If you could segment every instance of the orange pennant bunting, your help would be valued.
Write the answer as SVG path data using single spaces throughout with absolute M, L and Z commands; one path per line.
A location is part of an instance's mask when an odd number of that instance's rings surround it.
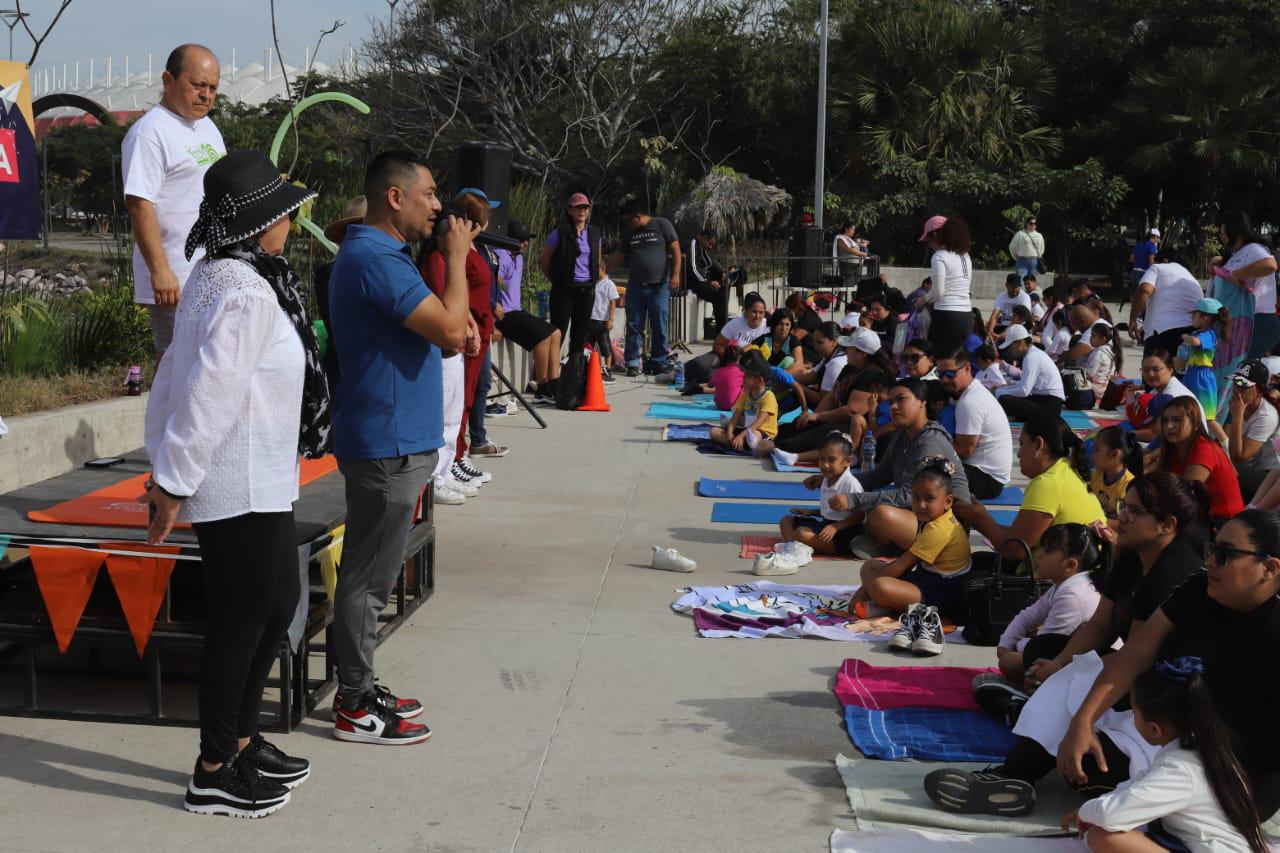
M 107 570 L 113 583 L 137 650 L 138 656 L 142 657 L 165 593 L 176 560 L 171 558 L 108 554 L 105 559 Z M 177 554 L 181 548 L 169 546 L 147 546 L 134 543 L 121 543 L 120 547 L 130 550 L 165 555 Z
M 60 651 L 66 653 L 92 591 L 103 557 L 100 552 L 82 549 L 32 545 L 30 549 L 31 562 Z

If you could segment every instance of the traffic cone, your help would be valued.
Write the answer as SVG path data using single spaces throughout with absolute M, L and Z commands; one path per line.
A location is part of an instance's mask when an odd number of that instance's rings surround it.
M 598 412 L 611 412 L 611 406 L 607 403 L 602 374 L 600 353 L 593 347 L 587 370 L 588 375 L 585 402 L 577 408 L 577 411 Z

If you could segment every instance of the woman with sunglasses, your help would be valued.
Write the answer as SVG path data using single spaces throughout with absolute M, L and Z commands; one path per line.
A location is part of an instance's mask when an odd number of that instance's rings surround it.
M 1200 418 L 1200 406 L 1194 398 L 1180 397 L 1168 402 L 1160 416 L 1160 422 L 1163 445 L 1155 456 L 1157 470 L 1164 470 L 1189 480 L 1203 482 L 1210 497 L 1210 515 L 1217 527 L 1245 509 L 1239 481 L 1230 459 L 1220 445 L 1209 437 Z
M 1101 586 L 1099 602 L 1092 616 L 1069 636 L 1049 634 L 1035 636 L 1024 649 L 1024 659 L 1036 661 L 1028 668 L 1023 685 L 1009 685 L 1003 697 L 991 689 L 985 703 L 1012 725 L 1017 739 L 1002 764 L 974 773 L 949 768 L 930 775 L 925 782 L 926 791 L 940 808 L 961 813 L 1023 814 L 1035 807 L 1035 784 L 1055 769 L 1054 749 L 1067 731 L 1076 706 L 1069 695 L 1076 673 L 1073 662 L 1077 656 L 1110 655 L 1113 647 L 1140 632 L 1170 594 L 1201 568 L 1203 562 L 1194 544 L 1208 503 L 1202 487 L 1167 473 L 1159 473 L 1134 480 L 1119 506 L 1119 524 L 1115 532 L 1116 557 Z M 1110 770 L 1129 762 L 1109 733 L 1097 738 Z M 1107 779 L 1107 787 L 1112 787 L 1128 775 Z
M 1236 755 L 1245 770 L 1258 813 L 1264 821 L 1280 809 L 1280 739 L 1275 738 L 1275 709 L 1280 706 L 1280 514 L 1251 508 L 1224 524 L 1210 549 L 1204 572 L 1197 572 L 1168 597 L 1150 619 L 1134 630 L 1124 648 L 1109 656 L 1056 748 L 1058 769 L 1072 784 L 1089 784 L 1100 771 L 1113 778 L 1141 772 L 1150 760 L 1150 754 L 1128 756 L 1128 762 L 1108 757 L 1096 731 L 1101 720 L 1122 716 L 1108 710 L 1127 693 L 1136 677 L 1160 660 L 1186 655 L 1201 657 L 1215 708 L 1236 739 Z

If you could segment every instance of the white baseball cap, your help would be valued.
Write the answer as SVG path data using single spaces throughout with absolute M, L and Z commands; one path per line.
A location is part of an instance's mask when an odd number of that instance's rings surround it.
M 869 355 L 875 355 L 881 348 L 881 340 L 875 332 L 865 328 L 858 328 L 852 334 L 841 336 L 836 340 L 840 347 L 852 347 Z
M 1149 235 L 1157 237 L 1161 236 L 1160 230 L 1154 227 L 1149 230 Z
M 1020 324 L 1013 324 L 1005 330 L 1005 338 L 999 348 L 1002 350 L 1007 348 L 1012 344 L 1018 341 L 1030 339 L 1031 336 L 1025 327 Z
M 860 316 L 860 312 L 849 312 L 841 320 L 840 325 L 842 329 L 849 329 L 858 327 Z

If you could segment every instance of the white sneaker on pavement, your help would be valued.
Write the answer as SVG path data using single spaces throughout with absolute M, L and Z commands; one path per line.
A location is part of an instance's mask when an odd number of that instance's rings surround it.
M 665 548 L 654 545 L 651 562 L 652 568 L 682 573 L 689 573 L 696 570 L 696 562 L 689 558 L 682 555 L 674 549 Z
M 753 568 L 753 575 L 767 577 L 792 575 L 798 571 L 799 566 L 785 554 L 772 553 L 757 555 Z
M 452 483 L 446 481 L 442 483 L 438 482 L 435 486 L 433 494 L 433 501 L 436 504 L 449 505 L 463 505 L 466 501 L 466 496 L 462 493 L 453 487 Z

